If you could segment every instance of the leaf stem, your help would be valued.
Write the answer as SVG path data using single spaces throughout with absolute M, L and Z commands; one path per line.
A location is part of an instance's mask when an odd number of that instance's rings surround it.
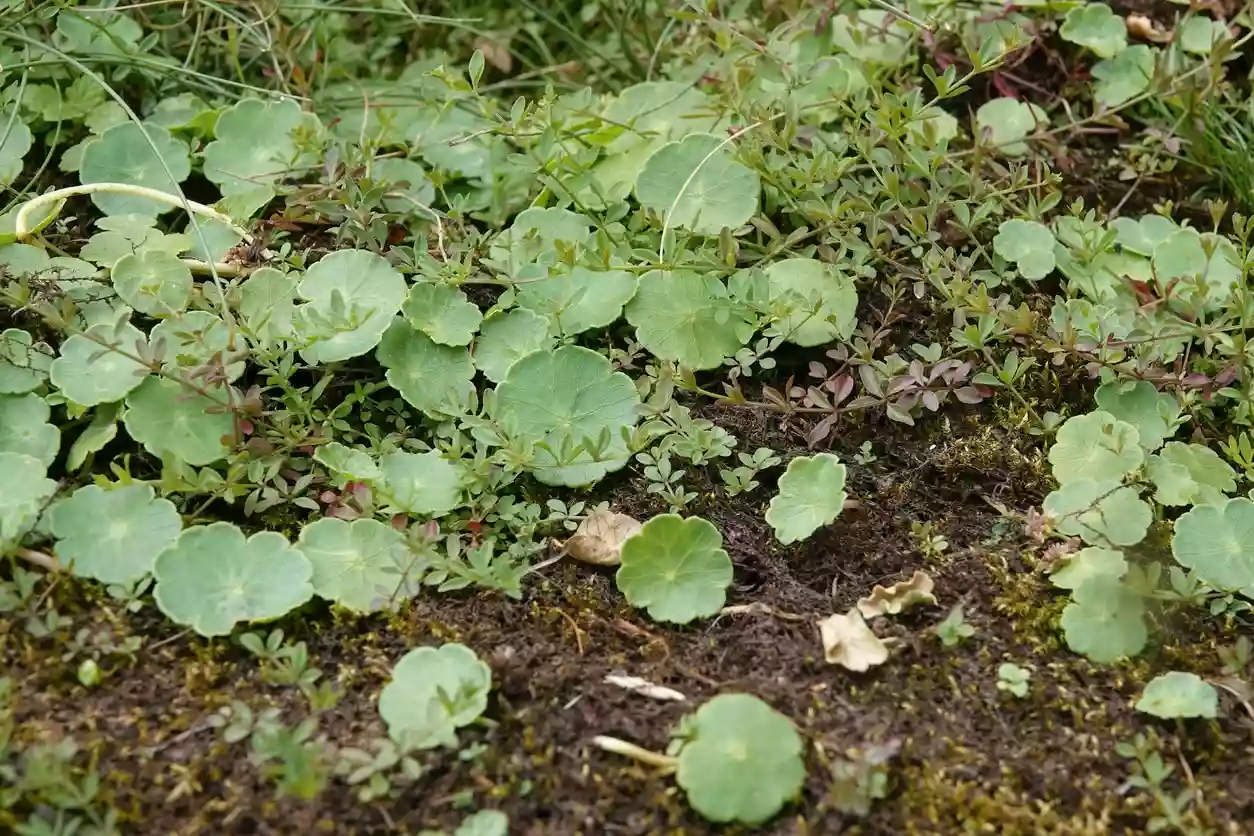
M 15 236 L 19 242 L 29 239 L 35 231 L 31 225 L 31 218 L 38 209 L 47 205 L 62 203 L 70 197 L 102 193 L 123 194 L 150 199 L 175 208 L 183 208 L 193 213 L 227 226 L 247 242 L 251 242 L 252 236 L 248 231 L 239 226 L 228 216 L 209 206 L 158 190 L 131 184 L 106 182 L 101 182 L 63 188 L 39 195 L 25 202 L 19 210 L 15 219 Z M 62 207 L 58 204 L 47 220 L 54 219 Z
M 599 735 L 592 739 L 592 744 L 605 751 L 627 757 L 647 765 L 670 771 L 677 768 L 678 760 L 671 756 L 655 752 L 615 737 Z

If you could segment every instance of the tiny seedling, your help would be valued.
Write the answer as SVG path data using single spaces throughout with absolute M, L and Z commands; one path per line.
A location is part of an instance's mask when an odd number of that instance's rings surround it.
M 1020 666 L 1013 663 L 1002 663 L 998 669 L 998 677 L 997 686 L 998 690 L 1011 695 L 1019 699 L 1025 698 L 1029 692 L 1031 673 L 1029 668 Z

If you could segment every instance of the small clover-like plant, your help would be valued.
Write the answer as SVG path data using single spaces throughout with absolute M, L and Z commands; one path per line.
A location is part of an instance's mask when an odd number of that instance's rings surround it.
M 204 175 L 226 195 L 263 190 L 270 194 L 271 185 L 303 162 L 311 162 L 302 151 L 297 137 L 300 132 L 316 134 L 321 126 L 316 116 L 302 112 L 299 103 L 290 99 L 268 103 L 257 99 L 244 99 L 221 113 L 217 118 L 214 129 L 215 139 L 206 146 L 204 152 Z
M 976 112 L 977 127 L 990 143 L 1007 156 L 1019 156 L 1027 152 L 1028 146 L 1024 139 L 1035 132 L 1039 126 L 1048 123 L 1048 118 L 1044 110 L 1035 105 L 1004 97 L 985 102 Z
M 821 453 L 808 457 L 799 457 L 792 460 L 779 480 L 779 491 L 769 504 L 766 517 L 780 543 L 788 544 L 807 538 L 820 528 L 833 522 L 843 509 L 847 495 L 845 491 L 846 467 L 834 454 Z
M 1120 579 L 1127 573 L 1128 565 L 1123 553 L 1119 550 L 1097 547 L 1088 547 L 1077 552 L 1067 558 L 1065 563 L 1052 571 L 1050 578 L 1054 586 L 1064 589 L 1077 589 L 1094 576 L 1107 576 Z
M 392 527 L 372 519 L 359 519 L 348 522 L 340 519 L 328 518 L 311 523 L 302 529 L 297 546 L 312 565 L 312 586 L 318 595 L 357 612 L 371 612 L 377 609 L 380 597 L 393 595 L 404 583 L 414 558 L 405 544 L 404 536 Z
M 473 360 L 475 366 L 491 381 L 498 383 L 504 379 L 513 363 L 522 357 L 536 351 L 547 351 L 553 347 L 554 339 L 551 333 L 551 324 L 548 318 L 526 308 L 515 308 L 508 311 L 493 311 L 484 318 L 474 345 Z
M 391 738 L 399 745 L 421 749 L 456 745 L 456 729 L 473 722 L 485 711 L 491 686 L 491 670 L 469 647 L 451 642 L 438 647 L 422 647 L 409 651 L 394 667 L 391 680 L 380 693 L 378 706 Z
M 1164 719 L 1189 718 L 1216 718 L 1218 714 L 1218 693 L 1215 687 L 1197 675 L 1189 672 L 1172 671 L 1155 677 L 1147 685 L 1134 707 L 1139 711 Z
M 384 367 L 387 382 L 398 391 L 406 402 L 433 418 L 442 418 L 464 412 L 474 390 L 472 383 L 475 370 L 466 347 L 440 346 L 424 333 L 415 329 L 403 317 L 395 317 L 379 343 L 375 356 Z
M 58 558 L 78 576 L 95 579 L 105 583 L 131 585 L 153 571 L 158 555 L 175 541 L 183 527 L 177 508 L 169 500 L 155 497 L 154 489 L 149 484 L 135 483 L 107 490 L 97 485 L 86 485 L 52 507 L 49 513 L 50 528 L 57 541 Z
M 24 330 L 11 328 L 0 331 L 0 393 L 5 395 L 22 394 L 35 390 L 45 382 L 54 357 L 52 350 L 43 342 L 35 343 L 30 333 Z
M 806 301 L 803 307 L 775 322 L 768 335 L 777 334 L 789 342 L 802 346 L 814 346 L 850 338 L 855 328 L 858 297 L 853 278 L 829 264 L 811 258 L 790 258 L 772 264 L 764 270 L 770 301 L 778 304 L 787 297 Z
M 235 525 L 225 522 L 216 522 L 206 526 L 194 526 L 186 529 L 156 559 L 154 596 L 159 608 L 175 622 L 190 627 L 203 636 L 209 637 L 229 634 L 237 623 L 276 619 L 307 602 L 313 595 L 311 563 L 279 533 L 260 532 L 248 537 Z
M 624 305 L 636 294 L 637 278 L 626 270 L 595 271 L 581 266 L 553 268 L 545 279 L 530 281 L 519 286 L 519 302 L 524 308 L 549 317 L 553 332 L 568 336 L 573 336 L 595 328 L 607 327 L 619 319 Z
M 73 334 L 61 344 L 60 355 L 50 365 L 49 380 L 68 400 L 81 406 L 91 406 L 120 400 L 142 383 L 149 372 L 144 364 L 135 359 L 137 345 L 146 346 L 146 340 L 142 332 L 128 322 L 116 327 L 104 324 L 92 326 L 83 334 Z
M 1171 506 L 1211 504 L 1219 506 L 1236 487 L 1236 473 L 1214 450 L 1206 446 L 1192 443 L 1168 442 L 1158 453 L 1149 457 L 1146 467 L 1146 474 L 1157 488 L 1154 498 L 1161 504 Z
M 1068 419 L 1059 430 L 1048 455 L 1055 479 L 1062 485 L 1085 479 L 1118 480 L 1140 467 L 1146 454 L 1140 444 L 1139 432 L 1135 426 L 1104 411 L 1099 410 Z
M 157 316 L 169 316 L 183 311 L 189 303 L 194 283 L 190 269 L 174 254 L 162 249 L 146 249 L 120 257 L 113 266 L 111 274 L 115 290 L 126 303 L 139 312 Z
M 1138 44 L 1129 47 L 1111 58 L 1103 60 L 1094 65 L 1091 72 L 1094 80 L 1093 97 L 1100 104 L 1113 108 L 1120 106 L 1147 90 L 1153 78 L 1156 52 L 1148 45 Z
M 1138 432 L 1138 441 L 1148 453 L 1156 450 L 1175 433 L 1180 420 L 1181 409 L 1178 401 L 1172 395 L 1160 392 L 1148 381 L 1117 381 L 1102 385 L 1094 395 L 1098 408 L 1119 420 L 1135 426 Z
M 651 518 L 639 532 L 627 538 L 621 547 L 621 563 L 616 575 L 617 586 L 633 606 L 645 608 L 652 619 L 682 624 L 718 613 L 726 601 L 726 590 L 733 578 L 733 565 L 722 545 L 722 536 L 713 524 L 701 518 L 683 518 L 672 513 Z
M 672 748 L 677 756 L 676 780 L 694 809 L 709 821 L 759 825 L 771 819 L 800 792 L 805 779 L 802 741 L 791 721 L 758 698 L 747 694 L 722 694 L 712 699 L 681 721 L 674 735 Z
M 998 669 L 997 689 L 1021 699 L 1026 697 L 1029 691 L 1031 671 L 1014 663 L 1002 663 Z
M 1042 279 L 1052 272 L 1056 264 L 1054 252 L 1056 241 L 1050 229 L 1039 222 L 1016 219 L 1011 219 L 1001 223 L 993 242 L 994 251 L 1003 258 L 1014 263 L 1023 277 L 1030 280 Z
M 1148 503 L 1141 499 L 1135 488 L 1110 481 L 1098 481 L 1091 479 L 1081 479 L 1068 482 L 1047 496 L 1042 506 L 1045 515 L 1057 533 L 1082 538 L 1087 544 L 1103 546 L 1132 546 L 1143 540 L 1153 519 L 1153 511 Z
M 314 459 L 334 473 L 348 480 L 372 481 L 382 478 L 382 471 L 372 457 L 365 451 L 349 447 L 339 442 L 333 441 L 320 446 L 315 450 Z

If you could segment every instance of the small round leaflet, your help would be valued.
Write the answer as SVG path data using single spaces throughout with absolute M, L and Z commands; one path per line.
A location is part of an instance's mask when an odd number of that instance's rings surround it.
M 378 520 L 358 519 L 350 522 L 333 518 L 324 518 L 306 526 L 301 532 L 297 546 L 313 566 L 312 583 L 317 595 L 359 612 L 373 612 L 394 595 L 401 584 L 412 558 L 401 533 Z
M 107 182 L 139 186 L 175 195 L 180 194 L 179 183 L 187 179 L 191 170 L 188 146 L 164 128 L 151 124 L 142 125 L 128 121 L 109 127 L 99 138 L 93 139 L 84 147 L 78 175 L 83 184 Z M 177 205 L 162 203 L 145 197 L 122 193 L 100 192 L 91 195 L 92 202 L 106 215 L 136 215 L 153 216 L 173 210 Z
M 1181 516 L 1175 523 L 1175 535 L 1172 541 L 1172 553 L 1182 566 L 1194 570 L 1200 581 L 1219 590 L 1233 592 L 1254 587 L 1254 501 L 1241 497 L 1213 505 L 1197 505 Z
M 129 435 L 155 456 L 174 455 L 191 466 L 204 466 L 227 456 L 227 442 L 235 430 L 232 414 L 223 407 L 227 397 L 219 390 L 220 400 L 215 400 L 167 378 L 150 377 L 126 398 L 127 409 L 123 420 Z
M 310 562 L 279 533 L 260 532 L 248 537 L 235 525 L 225 522 L 216 522 L 207 526 L 194 526 L 183 531 L 174 543 L 157 556 L 154 573 L 157 581 L 154 594 L 158 607 L 171 619 L 207 637 L 229 634 L 238 622 L 277 619 L 308 601 L 313 593 Z
M 750 825 L 762 824 L 775 816 L 786 803 L 798 794 L 805 780 L 801 738 L 789 719 L 752 695 L 734 693 L 715 696 L 681 723 L 676 736 L 681 745 L 678 756 L 677 782 L 684 790 L 691 806 L 704 817 L 715 822 L 738 822 Z
M 37 459 L 17 453 L 0 452 L 0 555 L 15 547 L 35 523 L 46 501 L 56 491 L 57 483 L 45 477 L 45 469 Z
M 846 467 L 834 454 L 821 453 L 814 456 L 793 458 L 779 481 L 779 492 L 770 502 L 765 519 L 772 527 L 778 540 L 785 545 L 807 538 L 819 528 L 833 522 L 843 509 L 847 495 L 845 491 Z
M 694 134 L 682 140 L 664 145 L 651 155 L 636 179 L 634 190 L 640 204 L 662 216 L 669 227 L 681 227 L 703 235 L 718 235 L 723 227 L 735 229 L 747 222 L 757 210 L 761 188 L 758 173 L 736 162 L 733 154 L 734 146 L 711 134 Z
M 449 643 L 438 647 L 421 647 L 409 651 L 394 667 L 391 681 L 381 690 L 378 703 L 379 713 L 387 726 L 389 735 L 395 742 L 425 748 L 456 744 L 455 730 L 476 720 L 486 708 L 491 685 L 491 670 L 471 649 L 461 644 Z
M 57 540 L 58 558 L 77 575 L 106 583 L 133 584 L 152 571 L 159 554 L 178 537 L 183 524 L 178 511 L 169 500 L 155 497 L 153 488 L 149 484 L 136 483 L 108 490 L 95 485 L 87 485 L 77 490 L 69 498 L 54 505 L 49 512 L 50 529 Z
M 672 514 L 663 514 L 650 519 L 638 533 L 626 538 L 621 547 L 621 563 L 616 575 L 617 586 L 631 605 L 645 609 L 654 620 L 684 624 L 698 618 L 716 615 L 725 604 L 727 587 L 733 578 L 733 565 L 722 545 L 722 536 L 713 524 L 701 518 L 685 518 Z
M 1197 675 L 1189 672 L 1172 671 L 1156 677 L 1147 684 L 1142 695 L 1135 705 L 1136 710 L 1164 719 L 1187 718 L 1216 718 L 1218 714 L 1218 693 L 1215 687 Z

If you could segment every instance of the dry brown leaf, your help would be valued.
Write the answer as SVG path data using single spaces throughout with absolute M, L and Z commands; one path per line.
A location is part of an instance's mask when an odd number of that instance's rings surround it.
M 1128 32 L 1133 36 L 1154 42 L 1163 43 L 1170 40 L 1171 35 L 1160 28 L 1156 23 L 1146 16 L 1142 15 L 1130 15 L 1125 20 L 1125 25 Z
M 916 570 L 909 580 L 896 583 L 888 587 L 876 585 L 870 594 L 857 600 L 857 608 L 864 617 L 869 618 L 885 615 L 895 615 L 920 604 L 929 604 L 934 605 L 938 602 L 933 594 L 933 581 L 927 573 L 921 570 Z
M 628 515 L 607 511 L 598 511 L 585 518 L 565 545 L 566 552 L 576 560 L 600 566 L 617 566 L 621 561 L 621 548 L 626 539 L 640 531 L 643 525 Z
M 475 48 L 482 52 L 486 61 L 504 74 L 509 74 L 513 66 L 513 59 L 509 48 L 510 43 L 508 38 L 499 39 L 481 35 L 474 43 Z
M 861 672 L 886 661 L 888 657 L 888 648 L 867 626 L 860 612 L 855 608 L 844 614 L 835 614 L 819 621 L 818 625 L 826 661 L 832 664 L 838 664 L 849 670 Z

